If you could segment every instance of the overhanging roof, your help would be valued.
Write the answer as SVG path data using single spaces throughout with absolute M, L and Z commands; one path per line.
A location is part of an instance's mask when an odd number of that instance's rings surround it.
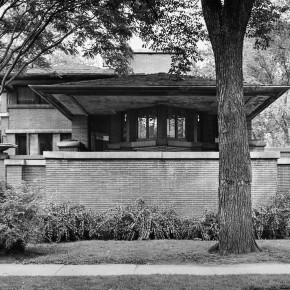
M 217 113 L 216 88 L 214 80 L 197 77 L 192 77 L 188 76 L 181 79 L 167 74 L 154 74 L 150 75 L 133 75 L 125 77 L 118 77 L 107 79 L 101 79 L 52 85 L 33 85 L 30 87 L 69 118 L 75 115 L 99 115 L 113 114 L 118 111 L 122 111 L 153 106 L 157 104 L 162 104 L 184 108 L 191 108 L 200 111 L 208 111 L 211 113 Z M 290 87 L 286 86 L 251 85 L 246 83 L 244 85 L 244 95 L 246 107 L 246 113 L 249 118 L 253 118 L 289 89 Z

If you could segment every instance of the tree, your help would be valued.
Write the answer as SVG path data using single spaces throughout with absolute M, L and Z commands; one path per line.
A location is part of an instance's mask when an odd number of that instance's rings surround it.
M 276 26 L 270 34 L 271 39 L 269 43 L 269 47 L 265 50 L 253 50 L 249 44 L 245 49 L 245 63 L 246 81 L 253 83 L 281 85 L 290 85 L 290 52 L 289 47 L 290 43 L 289 36 L 289 21 L 282 19 Z M 277 100 L 252 121 L 254 139 L 255 138 L 265 139 L 267 146 L 274 147 L 290 146 L 289 125 L 289 93 L 288 93 Z
M 92 56 L 97 53 L 103 54 L 110 64 L 123 70 L 127 68 L 130 51 L 126 41 L 135 33 L 139 33 L 147 42 L 151 41 L 152 48 L 173 52 L 172 72 L 180 73 L 189 69 L 192 59 L 199 59 L 197 46 L 199 41 L 207 37 L 201 16 L 203 16 L 207 27 L 208 35 L 214 52 L 216 73 L 218 110 L 220 157 L 219 180 L 219 220 L 220 224 L 219 247 L 220 254 L 233 253 L 247 253 L 258 249 L 254 239 L 251 215 L 251 166 L 248 142 L 243 93 L 243 44 L 245 35 L 256 38 L 256 47 L 266 47 L 270 40 L 268 33 L 274 26 L 275 20 L 279 18 L 279 10 L 268 0 L 201 0 L 201 8 L 198 0 L 148 0 L 144 1 L 132 0 L 103 1 L 99 0 L 72 0 L 63 2 L 54 0 L 45 1 L 9 0 L 4 2 L 12 7 L 6 18 L 0 27 L 1 39 L 14 39 L 18 34 L 22 36 L 12 45 L 12 52 L 26 52 L 38 57 L 33 60 L 21 54 L 13 63 L 14 58 L 8 61 L 8 77 L 18 64 L 26 66 L 30 60 L 34 61 L 39 58 L 39 48 L 43 48 L 43 43 L 49 44 L 53 37 L 52 33 L 42 34 L 50 25 L 60 34 L 59 42 L 65 36 L 69 42 L 62 48 L 75 53 L 75 46 L 85 46 L 88 37 L 97 41 L 85 48 L 85 55 Z M 42 26 L 42 20 L 55 7 L 59 7 Z M 36 23 L 36 30 L 26 29 L 24 24 Z M 44 53 L 52 48 L 45 46 Z M 24 39 L 20 46 L 16 44 Z M 32 18 L 26 19 L 26 14 Z M 41 11 L 36 12 L 39 6 Z M 31 2 L 36 4 L 30 6 Z M 8 29 L 6 33 L 6 22 Z M 5 45 L 1 44 L 3 50 Z M 16 4 L 20 1 L 21 5 Z
M 133 17 L 133 13 L 137 13 L 138 1 L 121 0 L 117 1 L 87 0 L 68 0 L 64 1 L 54 0 L 5 0 L 0 2 L 0 72 L 2 76 L 2 80 L 0 88 L 0 93 L 3 91 L 4 87 L 9 85 L 13 79 L 26 70 L 28 66 L 32 64 L 43 67 L 49 65 L 45 57 L 58 48 L 66 53 L 74 54 L 81 53 L 85 56 L 92 57 L 100 53 L 106 59 L 108 64 L 116 68 L 117 71 L 126 71 L 132 51 L 127 43 L 136 29 L 136 18 Z
M 170 8 L 161 10 L 160 19 L 155 27 L 148 27 L 144 30 L 147 35 L 159 33 L 158 38 L 152 37 L 158 47 L 165 48 L 167 42 L 170 50 L 183 57 L 187 57 L 187 51 L 195 52 L 193 55 L 196 60 L 197 42 L 206 37 L 199 17 L 202 13 L 207 29 L 208 35 L 214 53 L 216 74 L 216 80 L 218 107 L 219 143 L 220 160 L 219 165 L 219 219 L 220 229 L 218 249 L 221 254 L 234 253 L 246 253 L 259 250 L 254 238 L 252 221 L 251 200 L 251 162 L 249 150 L 243 92 L 243 47 L 245 35 L 256 39 L 255 43 L 256 47 L 266 48 L 270 40 L 269 34 L 280 14 L 281 10 L 269 0 L 201 0 L 202 12 L 198 12 L 199 6 L 197 1 L 182 1 L 181 9 L 184 15 L 177 20 L 169 14 L 176 15 L 176 1 L 163 1 L 169 4 Z M 189 40 L 190 50 L 184 42 L 184 38 Z M 182 62 L 178 69 L 182 69 L 186 62 Z M 189 14 L 184 13 L 188 8 Z
M 218 107 L 219 141 L 220 162 L 219 173 L 219 222 L 220 226 L 219 243 L 219 250 L 221 254 L 232 253 L 243 253 L 255 251 L 258 248 L 254 239 L 252 222 L 251 201 L 251 163 L 249 151 L 248 138 L 243 93 L 243 74 L 242 69 L 243 43 L 249 19 L 250 19 L 254 1 L 250 0 L 240 1 L 238 0 L 213 3 L 213 1 L 206 0 L 202 0 L 203 12 L 215 58 Z

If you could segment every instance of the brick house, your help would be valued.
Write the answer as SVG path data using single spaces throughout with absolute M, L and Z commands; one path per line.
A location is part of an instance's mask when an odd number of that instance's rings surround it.
M 0 177 L 10 183 L 16 184 L 22 180 L 32 184 L 44 185 L 48 196 L 55 201 L 69 201 L 82 203 L 91 208 L 104 210 L 117 203 L 126 204 L 141 196 L 148 202 L 170 204 L 184 214 L 200 214 L 206 209 L 215 209 L 217 205 L 218 171 L 218 157 L 217 109 L 215 81 L 191 76 L 179 78 L 157 71 L 168 70 L 169 62 L 161 67 L 156 54 L 142 51 L 135 55 L 132 66 L 137 73 L 148 59 L 151 74 L 137 74 L 121 77 L 116 76 L 110 71 L 100 71 L 89 74 L 81 73 L 70 75 L 68 69 L 61 80 L 42 75 L 42 79 L 24 79 L 17 81 L 7 93 L 2 96 L 2 108 L 1 122 L 3 142 L 18 144 L 18 149 L 9 149 L 10 156 L 3 155 L 0 164 Z M 290 167 L 281 161 L 280 152 L 263 152 L 264 142 L 260 140 L 250 140 L 251 153 L 253 168 L 253 184 L 252 188 L 254 204 L 275 193 L 280 183 L 279 176 L 290 186 L 290 180 L 285 181 L 285 173 Z M 253 86 L 245 83 L 244 90 L 249 135 L 251 139 L 251 120 L 289 88 L 278 86 Z M 21 86 L 26 84 L 25 93 L 21 94 Z M 23 103 L 25 99 L 35 103 Z
M 39 84 L 57 84 L 57 83 L 110 77 L 114 76 L 113 70 L 105 70 L 83 65 L 72 65 L 70 66 L 57 66 L 47 71 L 36 69 L 30 69 L 27 73 L 13 81 L 6 91 L 1 97 L 1 139 L 2 143 L 11 143 L 19 146 L 15 149 L 11 149 L 8 151 L 10 155 L 42 155 L 44 151 L 54 151 L 58 150 L 56 143 L 63 140 L 71 139 L 72 125 L 70 120 L 68 119 L 56 109 L 29 88 L 28 85 Z

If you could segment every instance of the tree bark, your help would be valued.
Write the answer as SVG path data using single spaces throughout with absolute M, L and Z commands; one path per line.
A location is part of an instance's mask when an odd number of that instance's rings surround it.
M 214 1 L 208 0 L 202 0 L 203 12 L 215 56 L 218 109 L 219 139 L 219 150 L 220 154 L 219 171 L 219 222 L 220 228 L 218 249 L 221 255 L 232 253 L 246 253 L 255 251 L 259 248 L 255 242 L 252 221 L 251 190 L 251 162 L 249 150 L 245 108 L 243 94 L 243 74 L 242 67 L 243 41 L 248 20 L 250 16 L 253 3 L 251 0 L 230 0 L 222 2 L 218 0 Z

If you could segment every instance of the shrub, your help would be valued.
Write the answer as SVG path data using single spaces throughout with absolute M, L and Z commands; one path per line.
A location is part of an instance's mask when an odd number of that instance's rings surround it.
M 14 188 L 3 185 L 2 186 L 0 202 L 0 249 L 7 251 L 23 251 L 26 245 L 30 241 L 36 241 L 38 237 L 38 220 L 37 215 L 39 208 L 39 200 L 41 189 L 30 187 L 23 183 L 19 186 Z
M 270 198 L 267 202 L 258 206 L 253 209 L 253 220 L 256 238 L 261 239 L 279 239 L 286 238 L 290 236 L 290 196 L 289 192 L 279 192 L 274 196 Z
M 76 205 L 69 203 L 62 203 L 58 204 L 50 203 L 44 207 L 42 213 L 39 217 L 41 226 L 40 225 L 40 230 L 43 238 L 45 242 L 55 242 L 72 241 L 88 239 L 94 234 L 94 230 L 98 221 L 97 216 L 93 212 L 86 210 L 83 205 Z
M 179 234 L 178 238 L 180 239 L 195 240 L 217 240 L 218 238 L 219 226 L 218 228 L 217 215 L 213 212 L 209 211 L 208 213 L 207 210 L 201 218 L 197 218 L 191 217 L 180 218 Z
M 177 225 L 179 221 L 178 215 L 170 208 L 151 206 L 147 205 L 142 199 L 138 199 L 134 204 L 127 206 L 121 206 L 115 207 L 104 213 L 102 222 L 98 227 L 99 233 L 106 233 L 105 238 L 112 238 L 116 240 L 133 240 L 166 239 L 175 238 L 178 236 L 177 229 Z

